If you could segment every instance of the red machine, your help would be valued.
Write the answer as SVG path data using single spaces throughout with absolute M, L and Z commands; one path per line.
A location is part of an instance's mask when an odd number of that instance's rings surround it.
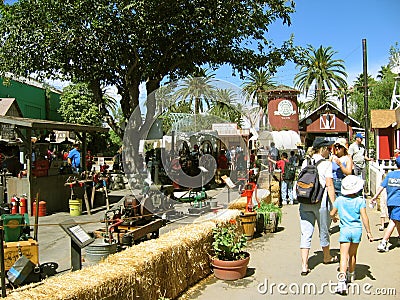
M 253 204 L 252 200 L 253 192 L 257 189 L 257 185 L 253 182 L 250 182 L 245 185 L 241 195 L 243 197 L 247 197 L 246 212 L 253 212 Z M 259 207 L 260 203 L 258 203 L 258 205 Z M 258 202 L 258 200 L 256 201 Z

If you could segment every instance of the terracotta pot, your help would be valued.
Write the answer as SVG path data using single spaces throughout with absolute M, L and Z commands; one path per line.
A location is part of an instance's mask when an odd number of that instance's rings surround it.
M 250 254 L 246 252 L 246 258 L 244 259 L 233 261 L 225 261 L 217 259 L 212 259 L 211 263 L 215 277 L 224 280 L 236 280 L 242 278 L 246 275 L 247 268 L 250 258 Z

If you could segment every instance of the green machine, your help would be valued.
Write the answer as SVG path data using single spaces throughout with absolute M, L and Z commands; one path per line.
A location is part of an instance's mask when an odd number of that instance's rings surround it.
M 4 242 L 13 242 L 23 240 L 28 240 L 30 232 L 29 221 L 29 217 L 27 213 L 23 214 L 25 215 L 19 214 L 6 214 L 0 215 L 3 221 L 4 229 Z

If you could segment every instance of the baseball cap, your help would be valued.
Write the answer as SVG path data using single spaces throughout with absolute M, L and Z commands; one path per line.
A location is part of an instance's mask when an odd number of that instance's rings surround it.
M 361 133 L 357 133 L 355 137 L 358 138 L 359 138 L 363 139 L 363 135 Z
M 312 146 L 314 149 L 318 149 L 325 146 L 329 146 L 333 144 L 334 142 L 330 140 L 327 140 L 321 137 L 317 137 L 314 141 Z

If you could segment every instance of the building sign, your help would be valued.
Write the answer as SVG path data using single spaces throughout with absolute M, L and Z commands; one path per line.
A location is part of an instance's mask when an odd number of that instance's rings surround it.
M 274 111 L 274 115 L 279 115 L 284 117 L 288 117 L 292 115 L 296 114 L 296 112 L 293 107 L 293 105 L 291 101 L 284 99 L 286 100 L 281 100 L 279 103 L 276 111 Z
M 0 138 L 6 140 L 11 140 L 15 139 L 15 133 L 12 125 L 6 124 L 1 124 L 0 127 Z
M 320 129 L 335 129 L 336 125 L 336 116 L 333 114 L 323 114 L 321 115 L 320 116 Z

